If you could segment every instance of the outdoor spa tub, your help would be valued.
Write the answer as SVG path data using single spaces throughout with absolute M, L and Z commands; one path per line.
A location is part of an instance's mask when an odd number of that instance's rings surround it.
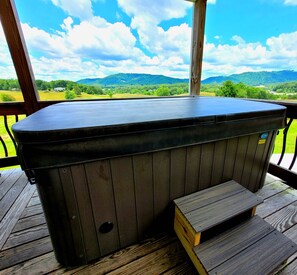
M 172 199 L 213 186 L 232 179 L 254 192 L 262 187 L 267 169 L 277 130 L 283 127 L 286 108 L 278 105 L 238 99 L 199 97 L 179 97 L 173 98 L 113 100 L 59 103 L 40 110 L 14 125 L 13 131 L 18 144 L 18 155 L 22 166 L 31 182 L 36 184 L 44 211 L 57 260 L 62 264 L 67 266 L 80 265 L 139 241 L 170 224 Z

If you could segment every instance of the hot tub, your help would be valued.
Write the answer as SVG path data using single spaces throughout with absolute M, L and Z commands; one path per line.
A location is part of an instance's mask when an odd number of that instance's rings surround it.
M 18 153 L 22 166 L 31 182 L 36 184 L 46 217 L 57 260 L 65 266 L 80 265 L 141 240 L 157 230 L 163 230 L 170 216 L 170 205 L 173 199 L 213 186 L 232 179 L 254 192 L 262 187 L 277 130 L 283 127 L 286 108 L 279 105 L 236 99 L 197 97 L 121 100 L 61 103 L 43 109 L 12 126 L 18 145 Z

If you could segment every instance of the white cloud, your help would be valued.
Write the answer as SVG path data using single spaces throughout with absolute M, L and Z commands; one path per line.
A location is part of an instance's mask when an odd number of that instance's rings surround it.
M 216 75 L 229 75 L 234 73 L 238 73 L 250 71 L 274 70 L 297 69 L 297 50 L 296 46 L 297 40 L 297 32 L 285 33 L 278 36 L 269 38 L 264 45 L 257 43 L 247 43 L 244 39 L 239 36 L 233 36 L 232 40 L 237 42 L 237 45 L 221 44 L 217 45 L 210 43 L 205 43 L 204 51 L 203 70 L 203 78 Z
M 87 20 L 91 18 L 92 18 L 93 14 L 92 7 L 92 1 L 90 0 L 51 0 L 53 4 L 65 11 L 68 15 L 76 17 L 80 19 L 81 20 Z
M 297 5 L 297 0 L 285 0 L 284 3 L 286 5 Z
M 138 0 L 118 0 L 119 7 L 130 16 L 134 18 L 132 19 L 137 22 L 139 19 L 143 19 L 140 22 L 148 20 L 149 22 L 153 22 L 157 24 L 165 20 L 176 18 L 180 18 L 186 15 L 186 9 L 192 6 L 185 1 L 167 0 L 152 0 L 148 1 Z
M 216 4 L 216 0 L 208 0 L 207 3 L 210 4 Z
M 11 56 L 10 55 L 9 50 L 5 37 L 1 24 L 0 25 L 0 78 L 16 78 L 16 74 L 12 60 Z
M 171 53 L 173 49 L 180 49 L 180 45 L 184 40 L 189 46 L 190 42 L 190 28 L 185 24 L 178 26 L 174 26 L 166 31 L 159 25 L 163 21 L 175 18 L 181 18 L 185 16 L 188 9 L 192 7 L 191 3 L 185 1 L 167 0 L 155 0 L 151 1 L 135 0 L 118 0 L 119 7 L 131 17 L 131 27 L 137 30 L 139 37 L 140 43 L 153 54 L 159 55 L 165 52 Z M 187 49 L 186 51 L 188 54 L 188 46 L 183 45 Z M 179 50 L 176 52 L 177 56 L 180 52 Z

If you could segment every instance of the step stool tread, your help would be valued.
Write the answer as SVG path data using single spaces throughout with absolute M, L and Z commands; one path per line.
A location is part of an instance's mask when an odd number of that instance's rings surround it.
M 174 200 L 174 203 L 178 206 L 182 213 L 186 214 L 198 208 L 200 208 L 227 197 L 232 196 L 237 193 L 242 192 L 246 189 L 239 184 L 232 180 L 222 184 L 196 192 L 180 198 Z
M 263 202 L 263 199 L 258 197 L 234 181 L 230 181 L 208 189 L 201 192 L 197 192 L 192 196 L 188 202 L 182 198 L 183 200 L 178 199 L 174 201 L 178 209 L 192 227 L 196 233 L 205 231 L 219 224 L 252 208 Z M 231 189 L 230 193 L 227 192 Z
M 193 248 L 195 253 L 203 264 L 207 270 L 211 270 L 223 263 L 238 253 L 238 251 L 245 249 L 262 238 L 275 230 L 273 227 L 258 216 L 254 216 L 248 220 L 225 232 L 197 246 Z
M 194 253 L 209 274 L 260 274 L 258 275 L 268 274 L 297 251 L 297 245 L 292 241 L 259 217 L 254 217 L 232 229 L 194 248 Z M 255 233 L 258 229 L 261 233 Z M 247 244 L 250 239 L 250 245 Z

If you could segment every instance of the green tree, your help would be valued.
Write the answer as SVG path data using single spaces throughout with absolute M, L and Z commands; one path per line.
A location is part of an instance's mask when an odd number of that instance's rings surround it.
M 65 99 L 70 100 L 74 99 L 76 96 L 75 92 L 67 90 L 65 92 Z
M 155 90 L 154 94 L 157 96 L 169 96 L 170 94 L 170 90 L 167 86 L 163 85 L 162 85 L 156 90 Z
M 80 96 L 82 93 L 81 89 L 79 85 L 75 85 L 74 87 L 73 85 L 73 92 L 78 96 Z
M 220 95 L 226 97 L 236 97 L 236 95 L 237 95 L 235 86 L 233 82 L 229 80 L 228 80 L 223 83 L 222 87 L 220 87 L 219 92 Z
M 1 94 L 1 98 L 3 102 L 9 102 L 17 100 L 11 95 L 7 94 Z

